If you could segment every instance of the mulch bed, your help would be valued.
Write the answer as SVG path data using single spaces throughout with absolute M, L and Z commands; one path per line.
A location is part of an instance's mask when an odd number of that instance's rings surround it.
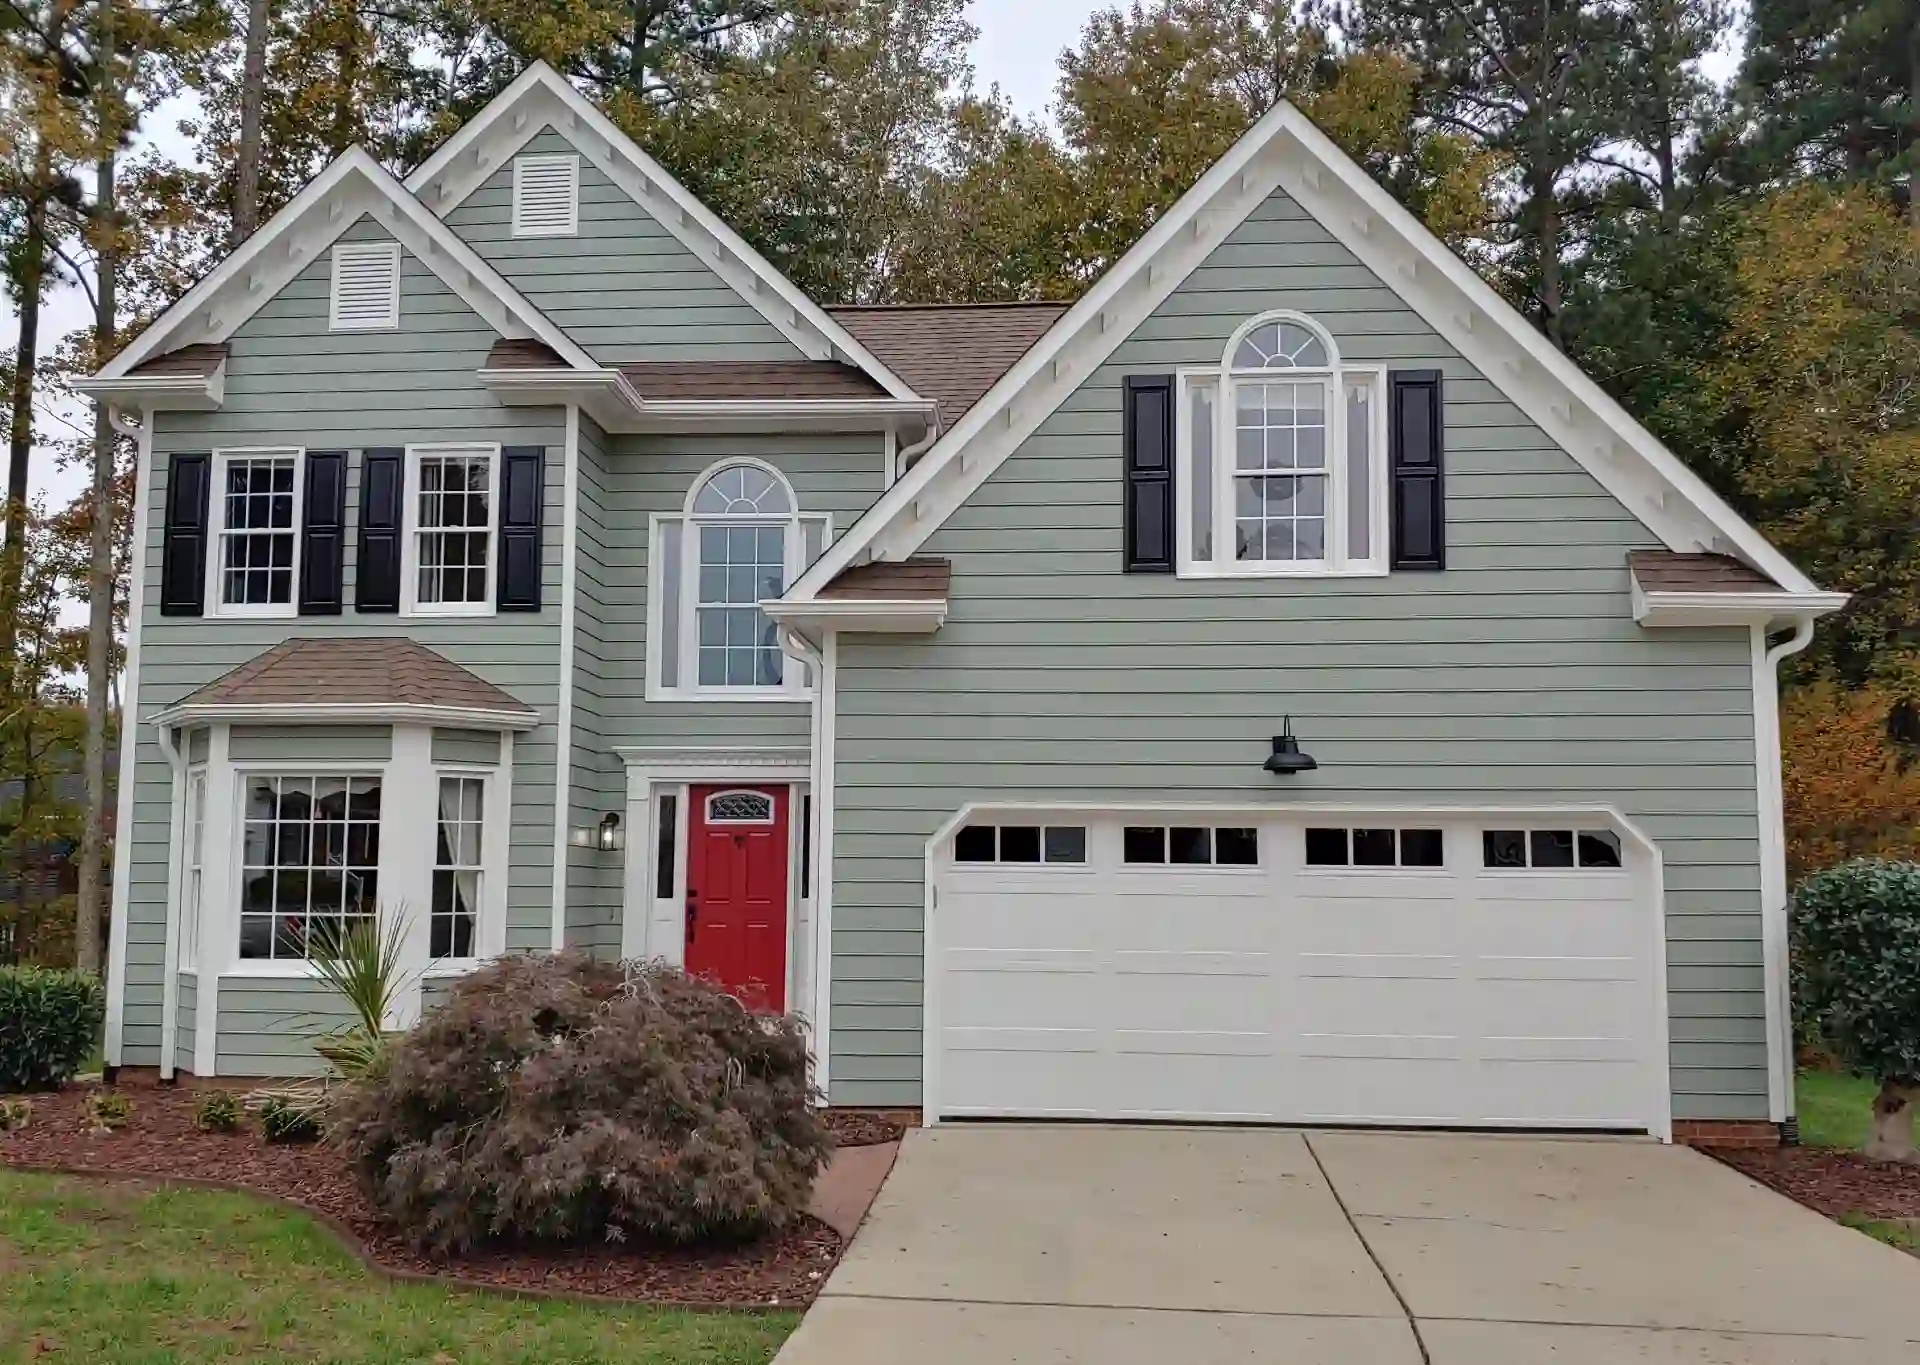
M 1831 1217 L 1852 1214 L 1876 1220 L 1920 1219 L 1920 1167 L 1869 1161 L 1859 1153 L 1843 1149 L 1815 1147 L 1784 1147 L 1765 1150 L 1714 1150 L 1711 1154 L 1778 1192 Z
M 91 1087 L 75 1085 L 53 1094 L 30 1096 L 33 1114 L 26 1130 L 0 1134 L 0 1164 L 109 1175 L 169 1178 L 200 1184 L 236 1187 L 291 1203 L 317 1215 L 376 1268 L 407 1278 L 432 1277 L 467 1285 L 517 1292 L 707 1307 L 803 1307 L 814 1299 L 841 1254 L 842 1238 L 823 1223 L 806 1216 L 784 1233 L 735 1248 L 696 1250 L 629 1245 L 557 1249 L 505 1247 L 444 1262 L 415 1252 L 355 1188 L 338 1152 L 327 1145 L 268 1145 L 254 1131 L 226 1134 L 199 1132 L 193 1112 L 208 1087 L 185 1081 L 175 1086 L 124 1076 L 116 1089 L 133 1101 L 128 1125 L 109 1136 L 88 1136 L 83 1111 Z
M 899 1141 L 905 1132 L 903 1126 L 879 1114 L 860 1110 L 830 1110 L 823 1112 L 823 1119 L 839 1147 L 856 1147 L 876 1145 Z

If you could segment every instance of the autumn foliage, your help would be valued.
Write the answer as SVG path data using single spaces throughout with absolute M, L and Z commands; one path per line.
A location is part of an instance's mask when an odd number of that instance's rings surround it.
M 1792 881 L 1856 857 L 1920 859 L 1920 765 L 1888 736 L 1895 698 L 1877 686 L 1845 689 L 1821 681 L 1790 690 L 1782 699 L 1783 788 L 1789 872 Z

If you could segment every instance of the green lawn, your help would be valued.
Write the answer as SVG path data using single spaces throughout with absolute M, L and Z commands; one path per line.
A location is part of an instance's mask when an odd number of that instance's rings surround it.
M 1802 1142 L 1809 1146 L 1825 1146 L 1858 1149 L 1865 1145 L 1871 1133 L 1871 1103 L 1879 1087 L 1871 1081 L 1839 1072 L 1803 1071 L 1799 1074 L 1797 1088 L 1799 1127 Z
M 0 1170 L 0 1363 L 36 1361 L 46 1356 L 93 1365 L 169 1365 L 173 1362 L 232 1361 L 342 1365 L 611 1365 L 765 1365 L 798 1321 L 798 1314 L 693 1313 L 533 1302 L 384 1282 L 344 1253 L 309 1219 L 246 1196 L 190 1190 L 138 1188 Z

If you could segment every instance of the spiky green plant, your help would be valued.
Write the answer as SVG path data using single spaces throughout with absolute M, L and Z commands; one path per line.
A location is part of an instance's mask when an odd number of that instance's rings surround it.
M 388 1039 L 384 1024 L 399 996 L 412 980 L 402 966 L 402 951 L 408 935 L 410 918 L 403 908 L 393 913 L 355 920 L 346 930 L 322 933 L 312 945 L 312 959 L 317 976 L 347 1003 L 356 1022 L 324 1033 L 313 1043 L 317 1052 L 348 1079 L 355 1080 L 378 1074 L 385 1065 Z

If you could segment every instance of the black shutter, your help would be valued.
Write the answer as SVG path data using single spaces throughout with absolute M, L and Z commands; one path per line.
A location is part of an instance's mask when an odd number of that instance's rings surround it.
M 301 615 L 334 615 L 343 612 L 342 592 L 346 472 L 347 456 L 345 451 L 309 451 L 306 455 L 306 484 L 304 497 L 298 610 Z
M 404 450 L 391 448 L 367 449 L 362 458 L 356 576 L 355 610 L 364 613 L 397 613 L 400 605 L 402 509 L 404 490 Z
M 1170 573 L 1174 571 L 1175 519 L 1173 469 L 1174 447 L 1174 378 L 1170 376 L 1126 376 L 1124 383 L 1123 439 L 1125 455 L 1124 570 L 1131 573 Z
M 1442 570 L 1445 566 L 1443 419 L 1442 375 L 1436 370 L 1390 372 L 1389 399 L 1391 505 L 1391 567 L 1396 570 Z
M 544 447 L 505 447 L 502 452 L 499 528 L 499 561 L 496 601 L 498 611 L 533 612 L 541 608 L 542 534 L 544 497 Z
M 204 612 L 208 519 L 211 472 L 210 454 L 175 454 L 170 462 L 163 542 L 161 598 L 162 616 L 201 616 Z

